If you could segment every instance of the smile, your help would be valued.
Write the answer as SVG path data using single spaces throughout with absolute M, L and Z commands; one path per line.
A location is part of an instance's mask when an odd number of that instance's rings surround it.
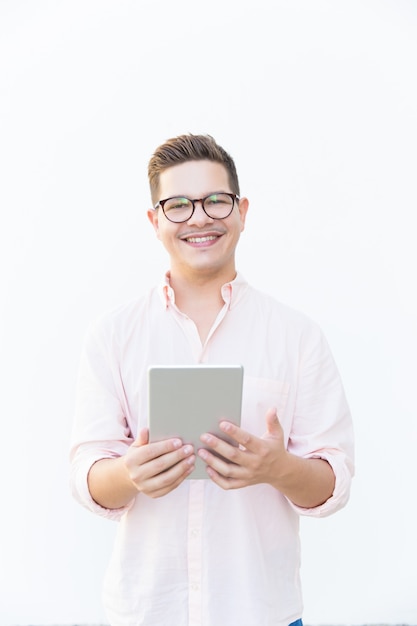
M 206 236 L 202 237 L 189 237 L 185 240 L 191 243 L 202 243 L 215 240 L 216 238 L 217 240 L 217 236 Z

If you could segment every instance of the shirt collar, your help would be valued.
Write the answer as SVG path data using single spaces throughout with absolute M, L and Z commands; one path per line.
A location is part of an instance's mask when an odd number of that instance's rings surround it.
M 222 298 L 227 305 L 229 309 L 233 308 L 244 294 L 248 287 L 248 284 L 243 275 L 237 272 L 235 279 L 224 284 L 221 289 Z M 161 300 L 165 308 L 167 308 L 171 305 L 175 305 L 175 294 L 174 290 L 170 284 L 170 273 L 167 271 L 158 289 Z

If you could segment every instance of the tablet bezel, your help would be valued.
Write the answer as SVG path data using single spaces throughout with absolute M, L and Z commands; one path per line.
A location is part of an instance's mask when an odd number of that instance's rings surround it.
M 203 446 L 199 436 L 205 432 L 210 432 L 236 445 L 236 443 L 219 430 L 219 423 L 223 418 L 240 426 L 241 420 L 243 377 L 243 365 L 213 365 L 199 364 L 197 365 L 153 365 L 148 368 L 148 423 L 151 442 L 174 437 L 180 437 L 184 443 L 192 443 L 196 451 Z M 204 462 L 197 456 L 196 466 L 189 478 L 208 478 Z

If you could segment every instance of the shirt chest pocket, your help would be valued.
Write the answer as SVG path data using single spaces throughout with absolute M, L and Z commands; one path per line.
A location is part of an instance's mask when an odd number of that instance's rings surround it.
M 288 401 L 290 385 L 287 382 L 273 379 L 263 378 L 258 378 L 245 375 L 244 381 L 242 403 L 242 418 L 241 425 L 243 429 L 259 437 L 265 433 L 266 429 L 265 416 L 268 409 L 275 407 L 277 411 L 277 414 L 287 436 L 290 428 L 288 417 Z

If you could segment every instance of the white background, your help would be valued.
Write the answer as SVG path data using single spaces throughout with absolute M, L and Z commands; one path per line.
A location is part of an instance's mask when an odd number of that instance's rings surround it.
M 0 140 L 1 396 L 1 448 L 0 625 L 105 623 L 99 594 L 116 524 L 93 516 L 71 500 L 68 487 L 68 444 L 72 418 L 76 372 L 84 332 L 89 322 L 104 311 L 146 291 L 167 267 L 167 259 L 145 216 L 150 201 L 145 170 L 153 149 L 167 138 L 185 132 L 210 133 L 235 157 L 243 195 L 250 197 L 250 212 L 238 253 L 238 267 L 250 282 L 317 320 L 327 335 L 340 369 L 354 418 L 357 443 L 357 470 L 348 507 L 331 518 L 302 521 L 305 624 L 417 623 L 416 530 L 416 364 L 417 330 L 415 219 L 417 208 L 417 2 L 409 0 L 374 1 L 240 0 L 70 0 L 0 0 Z

